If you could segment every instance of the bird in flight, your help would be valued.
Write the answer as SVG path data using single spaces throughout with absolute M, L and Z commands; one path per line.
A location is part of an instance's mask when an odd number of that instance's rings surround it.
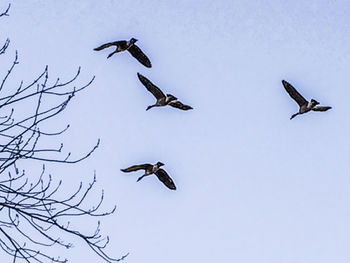
M 164 165 L 163 163 L 159 162 L 155 163 L 154 165 L 146 163 L 148 164 L 146 164 L 134 165 L 130 167 L 125 169 L 121 169 L 121 171 L 126 172 L 130 172 L 137 171 L 142 169 L 145 170 L 145 174 L 138 178 L 137 182 L 141 180 L 143 177 L 148 176 L 152 174 L 155 174 L 160 181 L 171 190 L 176 190 L 176 187 L 173 181 L 170 177 L 166 172 L 166 171 L 161 168 L 160 167 Z
M 156 86 L 149 80 L 145 77 L 139 73 L 137 73 L 138 77 L 141 82 L 146 88 L 146 89 L 154 95 L 157 100 L 155 104 L 153 105 L 148 106 L 146 110 L 148 110 L 152 108 L 153 107 L 157 107 L 169 105 L 176 108 L 183 110 L 188 110 L 193 109 L 191 106 L 185 105 L 179 101 L 178 101 L 176 97 L 170 94 L 166 94 L 166 95 Z
M 142 64 L 147 67 L 150 68 L 152 67 L 151 63 L 149 59 L 135 43 L 135 42 L 139 40 L 132 38 L 129 41 L 125 40 L 117 41 L 104 44 L 94 49 L 96 51 L 98 51 L 114 46 L 116 47 L 115 51 L 109 54 L 107 58 L 109 58 L 114 55 L 114 54 L 119 52 L 126 51 L 126 50 Z
M 313 99 L 309 102 L 299 93 L 298 92 L 291 84 L 284 80 L 282 80 L 282 83 L 285 89 L 288 93 L 292 99 L 293 99 L 298 103 L 299 107 L 299 112 L 296 113 L 292 115 L 290 119 L 292 119 L 296 116 L 300 114 L 303 114 L 312 110 L 313 111 L 326 111 L 332 108 L 333 107 L 325 106 L 316 106 L 320 103 Z

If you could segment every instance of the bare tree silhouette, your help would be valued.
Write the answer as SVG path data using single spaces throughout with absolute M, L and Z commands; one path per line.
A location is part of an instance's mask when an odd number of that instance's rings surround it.
M 73 218 L 78 218 L 83 221 L 85 217 L 102 217 L 114 213 L 115 207 L 109 212 L 99 212 L 104 197 L 103 190 L 95 205 L 88 209 L 84 208 L 88 195 L 92 195 L 92 189 L 96 181 L 96 177 L 86 186 L 81 182 L 74 193 L 67 196 L 62 193 L 62 180 L 55 184 L 50 174 L 45 172 L 45 164 L 54 162 L 64 164 L 80 162 L 88 157 L 97 149 L 99 142 L 85 155 L 77 159 L 72 159 L 70 153 L 63 155 L 63 143 L 56 148 L 42 147 L 42 141 L 43 137 L 56 137 L 67 131 L 69 125 L 62 130 L 52 133 L 45 132 L 41 129 L 44 123 L 64 111 L 76 94 L 85 89 L 93 82 L 94 77 L 85 85 L 78 88 L 73 86 L 80 74 L 80 68 L 73 78 L 67 81 L 56 80 L 53 85 L 49 85 L 48 67 L 33 81 L 27 85 L 22 82 L 15 88 L 7 83 L 18 63 L 18 56 L 17 51 L 11 65 L 0 83 L 0 246 L 2 250 L 12 257 L 14 262 L 18 261 L 29 262 L 68 262 L 60 257 L 52 257 L 48 251 L 49 247 L 56 247 L 71 248 L 72 244 L 64 240 L 63 236 L 71 235 L 81 239 L 100 257 L 107 262 L 122 261 L 127 255 L 117 259 L 109 257 L 104 251 L 109 241 L 108 237 L 103 237 L 100 233 L 100 222 L 98 221 L 91 234 L 71 227 L 70 222 Z M 18 169 L 19 165 L 25 164 L 28 160 L 40 162 L 41 172 L 37 179 L 30 179 L 25 170 Z M 4 55 L 11 41 L 7 39 L 0 49 L 0 55 Z M 10 4 L 0 17 L 7 16 L 10 8 Z

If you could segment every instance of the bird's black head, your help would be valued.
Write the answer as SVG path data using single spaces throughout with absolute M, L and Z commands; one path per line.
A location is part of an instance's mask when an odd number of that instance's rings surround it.
M 164 165 L 162 162 L 157 162 L 156 166 L 157 164 L 157 167 L 160 167 Z
M 311 99 L 311 102 L 312 106 L 317 106 L 315 105 L 321 104 L 319 102 L 313 99 Z
M 147 111 L 154 107 L 155 107 L 155 105 L 151 105 L 147 107 L 146 110 Z
M 131 38 L 130 41 L 131 44 L 133 44 L 138 41 L 137 39 L 133 38 Z

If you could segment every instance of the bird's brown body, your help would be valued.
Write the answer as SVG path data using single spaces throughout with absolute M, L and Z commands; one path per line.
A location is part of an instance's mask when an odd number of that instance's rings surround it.
M 290 97 L 296 101 L 299 106 L 299 111 L 296 113 L 292 115 L 290 119 L 293 119 L 295 116 L 306 113 L 312 110 L 313 111 L 326 111 L 332 108 L 328 106 L 316 106 L 320 103 L 313 99 L 309 102 L 294 88 L 291 84 L 284 80 L 282 80 L 282 83 L 285 89 L 290 96 Z
M 134 57 L 142 64 L 147 67 L 150 68 L 152 67 L 150 60 L 148 58 L 142 51 L 135 43 L 137 39 L 132 38 L 128 41 L 124 40 L 111 42 L 109 43 L 104 44 L 94 49 L 96 51 L 100 51 L 106 48 L 112 47 L 114 46 L 117 48 L 113 52 L 109 54 L 107 58 L 109 58 L 115 54 L 116 53 L 124 51 L 127 51 Z
M 160 167 L 164 165 L 163 163 L 159 162 L 158 162 L 154 165 L 150 164 L 146 163 L 147 164 L 134 165 L 130 167 L 125 169 L 121 169 L 121 171 L 126 172 L 130 172 L 137 171 L 142 169 L 145 170 L 145 174 L 140 177 L 139 177 L 137 181 L 140 181 L 143 177 L 148 176 L 152 174 L 155 174 L 160 181 L 171 190 L 176 190 L 176 187 L 173 181 L 170 177 L 166 172 L 166 171 L 161 168 Z
M 179 101 L 178 101 L 176 97 L 170 94 L 166 94 L 166 95 L 155 85 L 149 80 L 145 77 L 139 73 L 137 73 L 139 79 L 141 83 L 145 86 L 148 91 L 152 93 L 157 100 L 155 104 L 153 105 L 148 106 L 146 110 L 148 110 L 154 107 L 159 107 L 168 105 L 182 110 L 188 110 L 193 109 L 191 106 L 185 105 Z

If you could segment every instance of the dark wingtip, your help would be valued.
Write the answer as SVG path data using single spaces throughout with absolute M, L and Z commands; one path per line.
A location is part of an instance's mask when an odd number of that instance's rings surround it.
M 289 86 L 289 83 L 287 81 L 283 80 L 282 79 L 282 84 L 284 87 Z
M 144 78 L 144 76 L 138 72 L 137 73 L 138 78 L 142 83 L 142 81 Z
M 164 184 L 166 185 L 168 189 L 172 190 L 176 190 L 177 189 L 174 183 L 172 182 L 168 182 L 170 183 Z

